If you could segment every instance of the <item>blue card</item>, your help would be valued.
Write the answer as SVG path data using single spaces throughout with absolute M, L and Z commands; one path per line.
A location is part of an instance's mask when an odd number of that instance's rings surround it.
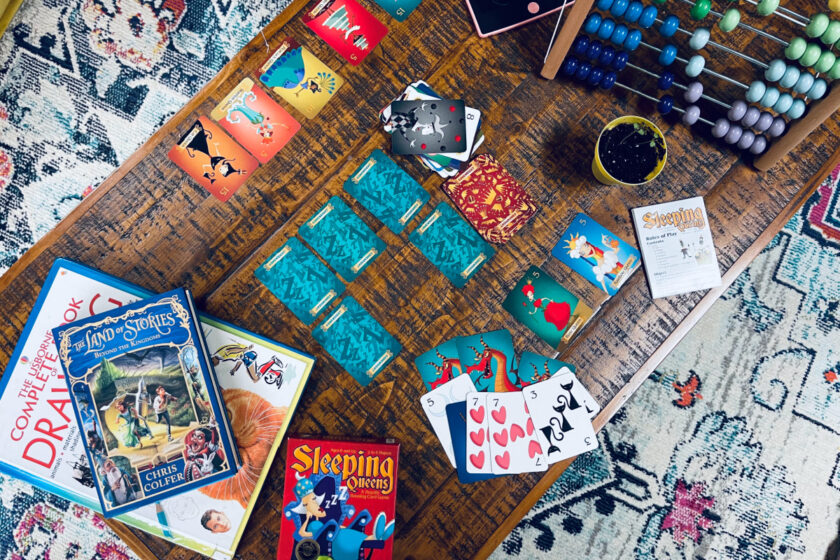
M 593 284 L 612 296 L 640 265 L 640 254 L 638 250 L 614 235 L 587 215 L 579 212 L 552 251 L 553 256 L 577 272 Z
M 335 360 L 363 386 L 367 386 L 377 374 L 383 370 L 401 350 L 401 344 L 384 329 L 357 301 L 348 295 L 327 318 L 314 329 L 313 336 Z
M 395 19 L 399 21 L 404 21 L 413 10 L 417 8 L 422 0 L 375 0 L 377 4 L 387 12 Z
M 456 341 L 456 337 L 437 346 L 418 356 L 415 360 L 415 365 L 420 373 L 426 389 L 430 391 L 448 382 L 462 373 Z
M 409 241 L 413 244 L 458 288 L 462 288 L 480 268 L 494 256 L 495 250 L 464 220 L 456 212 L 448 203 L 442 201 L 435 209 L 409 236 Z
M 333 197 L 299 228 L 299 236 L 317 251 L 346 281 L 351 282 L 386 248 L 386 244 L 337 196 Z
M 566 367 L 573 373 L 577 371 L 574 365 L 558 360 L 550 358 L 531 352 L 525 351 L 520 356 L 518 363 L 518 374 L 523 387 L 535 383 L 548 379 L 561 368 Z
M 497 392 L 521 391 L 521 385 L 516 373 L 514 344 L 510 332 L 504 329 L 457 338 L 456 343 L 462 372 L 469 375 L 473 381 L 478 391 Z
M 430 198 L 429 193 L 381 150 L 376 149 L 344 184 L 344 189 L 387 226 L 394 234 L 399 234 Z
M 445 408 L 450 430 L 455 459 L 458 478 L 461 483 L 470 483 L 495 478 L 503 475 L 498 475 L 490 473 L 484 474 L 477 474 L 469 473 L 466 468 L 466 435 L 467 431 L 466 416 L 466 401 L 459 402 L 448 404 Z
M 271 255 L 255 272 L 255 276 L 285 305 L 291 310 L 293 314 L 305 324 L 310 325 L 323 310 L 345 290 L 344 284 L 307 248 L 296 238 L 290 238 L 286 243 Z

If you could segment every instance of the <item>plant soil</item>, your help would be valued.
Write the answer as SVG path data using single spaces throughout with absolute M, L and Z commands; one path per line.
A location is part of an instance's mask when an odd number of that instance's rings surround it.
M 644 182 L 646 178 L 656 167 L 665 154 L 665 148 L 663 140 L 652 130 L 648 126 L 641 124 L 622 123 L 604 133 L 601 137 L 599 145 L 599 157 L 606 171 L 613 177 L 624 183 L 634 184 Z

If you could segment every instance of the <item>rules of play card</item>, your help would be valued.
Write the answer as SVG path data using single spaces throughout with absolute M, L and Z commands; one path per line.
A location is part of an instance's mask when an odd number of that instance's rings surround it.
M 687 199 L 632 209 L 632 213 L 647 278 L 653 298 L 659 298 L 712 288 L 721 285 L 721 277 L 703 197 L 695 197 Z

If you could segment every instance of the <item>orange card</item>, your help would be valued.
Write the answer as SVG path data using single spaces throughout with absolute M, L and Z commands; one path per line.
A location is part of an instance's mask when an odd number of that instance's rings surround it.
M 168 153 L 168 157 L 201 185 L 208 189 L 216 197 L 225 203 L 233 194 L 259 166 L 257 160 L 241 147 L 213 122 L 205 116 L 201 116 Z
M 296 133 L 300 128 L 300 124 L 285 110 L 249 78 L 244 78 L 211 113 L 212 117 L 244 147 L 262 163 L 269 161 Z

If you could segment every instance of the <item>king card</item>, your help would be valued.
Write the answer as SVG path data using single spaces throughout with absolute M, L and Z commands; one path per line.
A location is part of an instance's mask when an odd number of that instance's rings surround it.
M 378 44 L 387 33 L 388 29 L 355 0 L 319 0 L 313 7 L 304 13 L 302 21 L 334 49 L 352 65 L 358 65 Z
M 518 363 L 518 375 L 522 382 L 523 387 L 548 379 L 562 368 L 566 368 L 573 373 L 576 371 L 575 366 L 562 361 L 547 357 L 531 352 L 525 351 L 520 355 Z
M 344 82 L 342 78 L 312 54 L 309 50 L 302 47 L 292 37 L 287 37 L 264 65 L 260 67 L 258 80 L 308 118 L 314 118 L 338 90 Z
M 462 373 L 457 344 L 457 338 L 453 338 L 433 348 L 422 354 L 415 359 L 415 365 L 420 373 L 427 390 L 431 391 L 440 386 L 447 383 Z
M 404 21 L 412 11 L 418 7 L 422 0 L 375 0 L 377 4 L 398 21 Z
M 452 403 L 446 406 L 446 414 L 452 440 L 458 478 L 461 483 L 470 483 L 498 477 L 490 472 L 482 474 L 475 474 L 468 472 L 467 467 L 468 464 L 466 443 L 467 439 L 467 403 L 464 401 Z
M 537 207 L 535 202 L 519 183 L 510 175 L 491 154 L 480 154 L 474 158 L 460 174 L 450 179 L 441 186 L 443 190 L 484 239 L 492 243 L 505 243 L 536 214 Z
M 255 276 L 283 303 L 291 310 L 293 314 L 305 324 L 310 325 L 324 309 L 344 291 L 345 286 L 317 257 L 296 238 L 290 238 L 286 243 L 271 255 L 255 272 Z
M 452 440 L 446 415 L 446 405 L 456 402 L 465 401 L 468 393 L 476 391 L 471 379 L 467 376 L 460 376 L 434 389 L 421 397 L 421 404 L 452 466 L 456 467 Z
M 207 189 L 217 198 L 223 202 L 227 201 L 258 167 L 257 160 L 241 147 L 213 122 L 205 116 L 200 116 L 191 127 L 169 151 L 168 156 L 173 162 L 186 172 L 199 184 Z
M 533 331 L 557 351 L 566 348 L 573 338 L 583 327 L 593 314 L 592 309 L 539 268 L 532 265 L 503 302 L 503 308 Z
M 393 130 L 392 135 L 392 151 L 397 154 L 435 154 L 447 152 L 465 152 L 467 134 L 464 101 L 440 99 L 442 100 L 393 101 L 391 105 L 391 112 L 387 122 Z
M 429 193 L 407 173 L 377 148 L 344 183 L 344 189 L 396 234 L 400 234 L 410 220 L 414 217 L 430 198 Z
M 532 419 L 528 413 L 523 394 L 519 392 L 488 394 L 486 398 L 489 415 L 488 420 L 488 432 L 490 443 L 491 471 L 496 475 L 546 471 L 548 467 L 548 462 L 538 438 Z
M 409 241 L 413 244 L 458 288 L 463 287 L 476 272 L 495 254 L 495 250 L 478 235 L 447 203 L 441 202 L 430 215 L 425 218 L 421 223 L 409 236 Z
M 249 78 L 245 78 L 235 87 L 211 113 L 211 117 L 217 121 L 244 147 L 262 163 L 268 162 L 300 129 L 300 124 L 286 111 L 275 102 Z
M 348 282 L 352 281 L 386 248 L 386 244 L 337 196 L 333 196 L 330 200 L 299 228 L 299 236 L 311 246 Z
M 565 381 L 560 377 L 555 377 L 527 387 L 523 392 L 528 410 L 533 421 L 540 444 L 550 464 L 569 458 L 598 447 L 598 441 L 589 417 L 581 404 L 574 401 L 567 389 L 563 387 Z
M 492 472 L 490 456 L 490 446 L 488 428 L 487 393 L 479 392 L 471 392 L 466 395 L 467 408 L 466 427 L 467 438 L 466 443 L 467 471 L 476 474 L 486 474 Z
M 580 274 L 590 282 L 612 296 L 640 265 L 640 255 L 639 251 L 610 232 L 587 215 L 579 212 L 552 251 L 553 256 Z
M 314 329 L 313 336 L 340 365 L 363 386 L 367 386 L 394 358 L 402 348 L 399 342 L 392 336 L 354 299 L 348 295 L 328 317 Z
M 520 390 L 515 365 L 515 351 L 512 337 L 509 331 L 501 329 L 495 331 L 457 338 L 456 342 L 462 373 L 469 375 L 472 379 L 478 391 L 503 392 Z

